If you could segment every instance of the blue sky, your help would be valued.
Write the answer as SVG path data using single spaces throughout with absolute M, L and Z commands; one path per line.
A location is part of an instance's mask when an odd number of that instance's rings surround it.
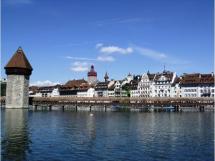
M 196 72 L 209 73 L 213 71 L 213 0 L 107 0 L 94 0 L 90 1 L 84 0 L 2 0 L 2 41 L 1 62 L 2 76 L 5 77 L 4 71 L 3 67 L 20 45 L 25 52 L 34 69 L 31 78 L 31 82 L 43 81 L 48 80 L 52 82 L 58 82 L 63 83 L 70 79 L 86 78 L 87 72 L 91 64 L 94 64 L 100 80 L 102 80 L 106 70 L 109 74 L 110 78 L 121 79 L 125 77 L 129 71 L 134 74 L 142 74 L 148 71 L 153 72 L 158 72 L 163 70 L 164 63 L 168 70 L 175 71 L 179 74 Z

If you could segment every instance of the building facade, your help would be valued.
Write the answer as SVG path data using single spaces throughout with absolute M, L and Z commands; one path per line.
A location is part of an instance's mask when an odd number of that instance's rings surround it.
M 141 78 L 141 81 L 138 83 L 139 97 L 143 97 L 145 98 L 152 97 L 153 82 L 154 80 L 155 74 L 150 74 L 149 72 L 144 74 L 143 74 Z
M 77 92 L 77 97 L 95 97 L 95 89 L 93 88 L 89 88 L 89 89 L 85 91 L 86 90 L 80 91 Z
M 209 74 L 205 74 L 195 73 L 193 74 L 185 74 L 181 76 L 180 86 L 181 88 L 181 93 L 182 97 L 214 97 L 214 89 L 215 91 L 214 84 L 214 75 L 213 73 Z
M 153 81 L 152 90 L 152 95 L 150 96 L 155 97 L 171 97 L 171 87 L 176 77 L 176 73 L 175 72 L 165 71 L 165 70 L 161 73 L 157 73 L 156 72 L 155 77 Z

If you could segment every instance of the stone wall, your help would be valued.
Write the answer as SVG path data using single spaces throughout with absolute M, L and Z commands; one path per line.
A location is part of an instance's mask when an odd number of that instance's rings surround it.
M 28 102 L 29 97 L 28 93 L 29 89 L 29 78 L 28 76 L 18 75 L 8 75 L 7 78 L 6 98 L 6 108 L 28 108 L 29 103 Z

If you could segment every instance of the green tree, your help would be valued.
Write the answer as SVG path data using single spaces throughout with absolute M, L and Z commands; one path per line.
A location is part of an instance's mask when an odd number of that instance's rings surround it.
M 0 93 L 1 96 L 6 96 L 6 83 L 2 82 L 0 84 L 1 88 Z

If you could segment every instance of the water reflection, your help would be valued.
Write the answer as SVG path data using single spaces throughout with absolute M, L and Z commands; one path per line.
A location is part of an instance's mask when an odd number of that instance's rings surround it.
M 54 160 L 63 161 L 107 160 L 112 161 L 118 160 L 147 161 L 162 160 L 160 161 L 173 160 L 191 160 L 200 161 L 213 160 L 213 151 L 214 121 L 213 123 L 214 114 L 205 112 L 203 113 L 133 113 L 95 112 L 94 116 L 90 116 L 88 112 L 63 112 L 59 111 L 43 112 L 45 111 L 32 112 L 21 110 L 9 110 L 2 111 L 2 160 L 11 161 L 15 160 L 20 161 L 24 160 L 33 161 L 43 160 L 52 161 Z
M 2 129 L 1 133 L 2 137 L 2 160 L 5 161 L 17 161 L 26 160 L 26 155 L 29 151 L 29 145 L 30 141 L 28 131 L 28 123 L 27 125 L 28 112 L 27 110 L 15 109 L 6 109 L 2 115 L 1 114 L 2 122 L 1 120 Z
M 90 115 L 87 117 L 87 127 L 89 135 L 90 140 L 95 140 L 96 138 L 96 129 L 95 125 L 96 127 L 95 122 L 95 117 Z

